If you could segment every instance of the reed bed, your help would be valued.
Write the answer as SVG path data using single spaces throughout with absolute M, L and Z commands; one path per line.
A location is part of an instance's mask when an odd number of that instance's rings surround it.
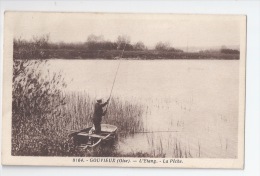
M 56 109 L 57 115 L 49 114 L 44 125 L 44 133 L 35 133 L 35 131 L 18 137 L 18 136 L 13 137 L 13 155 L 38 156 L 73 156 L 112 155 L 119 156 L 119 153 L 115 153 L 114 149 L 101 151 L 99 150 L 93 154 L 85 151 L 78 150 L 68 138 L 68 134 L 72 131 L 82 129 L 92 125 L 92 118 L 95 99 L 91 98 L 86 92 L 72 92 L 60 94 L 64 100 L 64 104 Z M 102 123 L 112 124 L 118 127 L 118 132 L 124 136 L 135 133 L 133 132 L 143 130 L 143 125 L 142 116 L 143 110 L 141 105 L 133 104 L 129 102 L 120 100 L 120 98 L 112 98 L 107 115 L 103 119 Z M 21 143 L 24 147 L 15 147 Z
M 57 130 L 63 131 L 66 130 L 77 130 L 85 128 L 93 125 L 92 122 L 92 117 L 94 110 L 95 99 L 90 97 L 87 92 L 71 92 L 65 94 L 65 100 L 66 104 L 61 108 L 61 113 L 64 114 L 62 119 L 57 124 L 57 119 L 52 119 L 56 124 Z M 143 123 L 142 116 L 144 112 L 143 106 L 136 103 L 128 102 L 130 101 L 125 101 L 117 97 L 112 97 L 109 105 L 107 114 L 103 118 L 102 123 L 111 124 L 117 126 L 120 134 L 132 134 L 138 131 L 143 131 Z
M 87 92 L 63 92 L 64 88 L 66 88 L 66 84 L 60 73 L 55 73 L 51 74 L 48 70 L 48 75 L 43 75 L 39 68 L 46 65 L 47 61 L 14 60 L 13 71 L 12 110 L 12 155 L 19 156 L 85 156 L 86 153 L 77 149 L 67 135 L 73 130 L 77 130 L 92 126 L 92 117 L 95 100 L 89 96 Z M 103 123 L 109 123 L 117 126 L 121 132 L 132 135 L 135 131 L 142 130 L 143 123 L 142 119 L 143 107 L 135 102 L 128 102 L 119 97 L 113 97 L 110 104 L 107 115 L 104 118 Z
M 191 153 L 190 146 L 187 146 L 183 144 L 177 136 L 170 133 L 168 135 L 162 134 L 150 133 L 152 134 L 146 134 L 147 143 L 148 143 L 150 149 L 149 156 L 152 157 L 158 157 L 165 158 L 163 157 L 180 158 L 191 158 L 193 157 Z

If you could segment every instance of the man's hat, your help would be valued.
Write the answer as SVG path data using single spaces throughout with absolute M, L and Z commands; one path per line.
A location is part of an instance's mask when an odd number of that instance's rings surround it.
M 96 99 L 97 102 L 102 101 L 102 98 L 98 96 Z

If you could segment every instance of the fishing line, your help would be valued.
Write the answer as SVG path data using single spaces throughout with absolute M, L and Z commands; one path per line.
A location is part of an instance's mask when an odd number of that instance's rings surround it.
M 142 133 L 167 133 L 178 132 L 182 132 L 180 131 L 138 131 L 136 132 L 117 132 L 120 134 L 129 134 Z
M 117 134 L 128 134 L 143 133 L 171 133 L 176 132 L 180 132 L 182 131 L 178 131 L 174 130 L 176 131 L 143 131 L 129 132 L 117 132 Z M 77 132 L 80 130 L 75 130 L 67 129 L 67 131 L 73 132 Z

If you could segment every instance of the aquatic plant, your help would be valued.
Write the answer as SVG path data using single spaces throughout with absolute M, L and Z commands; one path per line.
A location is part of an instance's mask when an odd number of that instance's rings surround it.
M 13 66 L 13 78 L 12 101 L 12 155 L 27 155 L 29 151 L 33 155 L 39 152 L 37 149 L 41 148 L 44 140 L 52 135 L 57 135 L 55 128 L 49 128 L 53 124 L 49 122 L 50 117 L 59 119 L 61 112 L 59 108 L 65 104 L 64 99 L 61 93 L 60 87 L 66 87 L 66 84 L 63 82 L 60 74 L 49 75 L 45 75 L 46 79 L 45 80 L 38 69 L 38 68 L 47 63 L 40 61 L 15 60 Z
M 91 98 L 86 92 L 64 92 L 63 88 L 67 87 L 61 75 L 56 73 L 44 75 L 37 69 L 46 65 L 48 61 L 38 61 L 14 60 L 13 71 L 12 115 L 12 155 L 39 156 L 83 156 L 87 154 L 77 149 L 68 137 L 71 130 L 78 130 L 92 125 L 92 117 L 95 98 Z M 127 101 L 120 100 L 120 98 L 112 98 L 107 115 L 102 122 L 116 125 L 125 135 L 142 130 L 142 118 L 143 109 L 141 105 L 131 103 Z

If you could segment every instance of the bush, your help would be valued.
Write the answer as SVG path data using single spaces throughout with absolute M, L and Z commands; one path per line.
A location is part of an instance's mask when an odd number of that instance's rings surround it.
M 61 89 L 63 87 L 67 87 L 63 80 L 62 82 L 61 74 L 45 75 L 45 79 L 44 77 L 38 68 L 46 65 L 47 60 L 43 62 L 41 61 L 14 60 L 13 69 L 13 78 L 12 101 L 12 155 L 47 155 L 49 145 L 57 145 L 57 143 L 53 137 L 57 134 L 54 128 L 52 128 L 50 120 L 53 118 L 61 118 L 61 107 L 65 104 Z

